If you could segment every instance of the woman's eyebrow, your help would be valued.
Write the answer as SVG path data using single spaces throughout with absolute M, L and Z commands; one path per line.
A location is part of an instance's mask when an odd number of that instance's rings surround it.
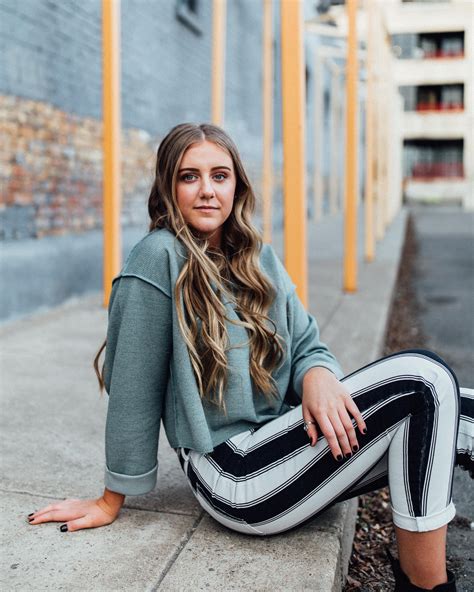
M 181 172 L 186 170 L 199 172 L 199 169 L 197 168 L 189 167 L 180 168 L 178 172 Z M 230 171 L 231 170 L 230 167 L 223 165 L 219 166 L 215 166 L 211 168 L 211 170 L 220 169 L 226 169 Z

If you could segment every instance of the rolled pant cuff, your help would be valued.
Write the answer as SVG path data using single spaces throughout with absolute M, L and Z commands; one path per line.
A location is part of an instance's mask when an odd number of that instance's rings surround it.
M 415 517 L 402 514 L 398 512 L 392 507 L 393 521 L 396 526 L 402 529 L 414 532 L 422 532 L 434 530 L 445 525 L 453 519 L 456 514 L 456 510 L 453 502 L 451 502 L 445 509 L 438 513 L 427 516 Z

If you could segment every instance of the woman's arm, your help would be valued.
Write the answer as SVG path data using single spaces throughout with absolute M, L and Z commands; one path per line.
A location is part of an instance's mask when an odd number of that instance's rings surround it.
M 109 307 L 109 317 L 104 375 L 106 387 L 109 397 L 106 426 L 105 449 L 106 462 L 104 494 L 96 499 L 80 499 L 70 498 L 44 507 L 28 516 L 28 522 L 34 525 L 52 521 L 65 523 L 60 527 L 62 532 L 102 526 L 112 523 L 118 516 L 126 495 L 140 495 L 152 489 L 156 483 L 158 439 L 163 401 L 166 392 L 171 344 L 171 299 L 156 287 L 134 276 L 120 278 L 114 285 Z
M 172 337 L 172 320 L 171 299 L 154 285 L 134 276 L 120 277 L 113 304 L 110 310 L 105 363 L 105 379 L 109 400 L 107 413 L 105 437 L 105 489 L 126 495 L 141 495 L 153 489 L 156 483 L 158 466 L 157 454 L 162 408 L 168 382 Z

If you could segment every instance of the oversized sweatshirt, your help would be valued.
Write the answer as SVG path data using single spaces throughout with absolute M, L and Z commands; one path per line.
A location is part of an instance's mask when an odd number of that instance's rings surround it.
M 158 466 L 157 456 L 160 425 L 162 421 L 170 446 L 190 448 L 202 453 L 211 452 L 218 444 L 239 433 L 258 426 L 284 413 L 301 401 L 303 376 L 311 367 L 324 366 L 341 379 L 343 373 L 336 359 L 320 339 L 316 319 L 306 311 L 296 293 L 294 284 L 271 246 L 264 243 L 259 256 L 259 267 L 276 288 L 276 296 L 268 314 L 275 324 L 278 334 L 283 337 L 286 350 L 283 363 L 272 374 L 278 389 L 278 397 L 270 401 L 258 391 L 250 376 L 248 334 L 244 327 L 227 322 L 229 343 L 227 351 L 228 379 L 225 395 L 227 416 L 213 404 L 201 399 L 187 347 L 178 324 L 174 287 L 186 257 L 186 247 L 167 229 L 156 229 L 144 236 L 131 250 L 118 276 L 113 279 L 108 311 L 107 340 L 104 367 L 105 389 L 109 396 L 105 432 L 105 488 L 127 495 L 140 495 L 152 490 L 156 486 Z M 229 319 L 239 320 L 234 303 L 226 300 L 224 304 Z

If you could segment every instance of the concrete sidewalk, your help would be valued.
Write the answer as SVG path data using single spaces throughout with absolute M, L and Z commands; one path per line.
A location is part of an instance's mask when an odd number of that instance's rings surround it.
M 0 330 L 2 358 L 1 370 L 3 397 L 1 420 L 2 455 L 2 483 L 1 490 L 3 541 L 0 584 L 2 590 L 54 590 L 108 592 L 114 591 L 275 590 L 340 591 L 352 543 L 356 506 L 355 500 L 338 505 L 310 524 L 289 533 L 266 538 L 246 536 L 227 530 L 201 511 L 186 482 L 176 458 L 163 433 L 159 451 L 160 463 L 157 489 L 144 496 L 128 497 L 118 520 L 108 527 L 65 533 L 59 531 L 59 522 L 32 526 L 25 521 L 28 513 L 66 497 L 89 498 L 100 496 L 103 490 L 104 440 L 107 395 L 100 399 L 92 360 L 106 333 L 107 311 L 102 308 L 100 294 L 72 300 L 55 309 L 4 325 Z M 377 261 L 359 266 L 359 291 L 354 295 L 342 295 L 342 219 L 337 215 L 308 228 L 310 265 L 310 309 L 318 320 L 322 334 L 347 373 L 373 360 L 380 352 L 405 229 L 406 211 L 401 212 L 377 248 Z M 275 238 L 276 251 L 281 253 L 281 236 Z

